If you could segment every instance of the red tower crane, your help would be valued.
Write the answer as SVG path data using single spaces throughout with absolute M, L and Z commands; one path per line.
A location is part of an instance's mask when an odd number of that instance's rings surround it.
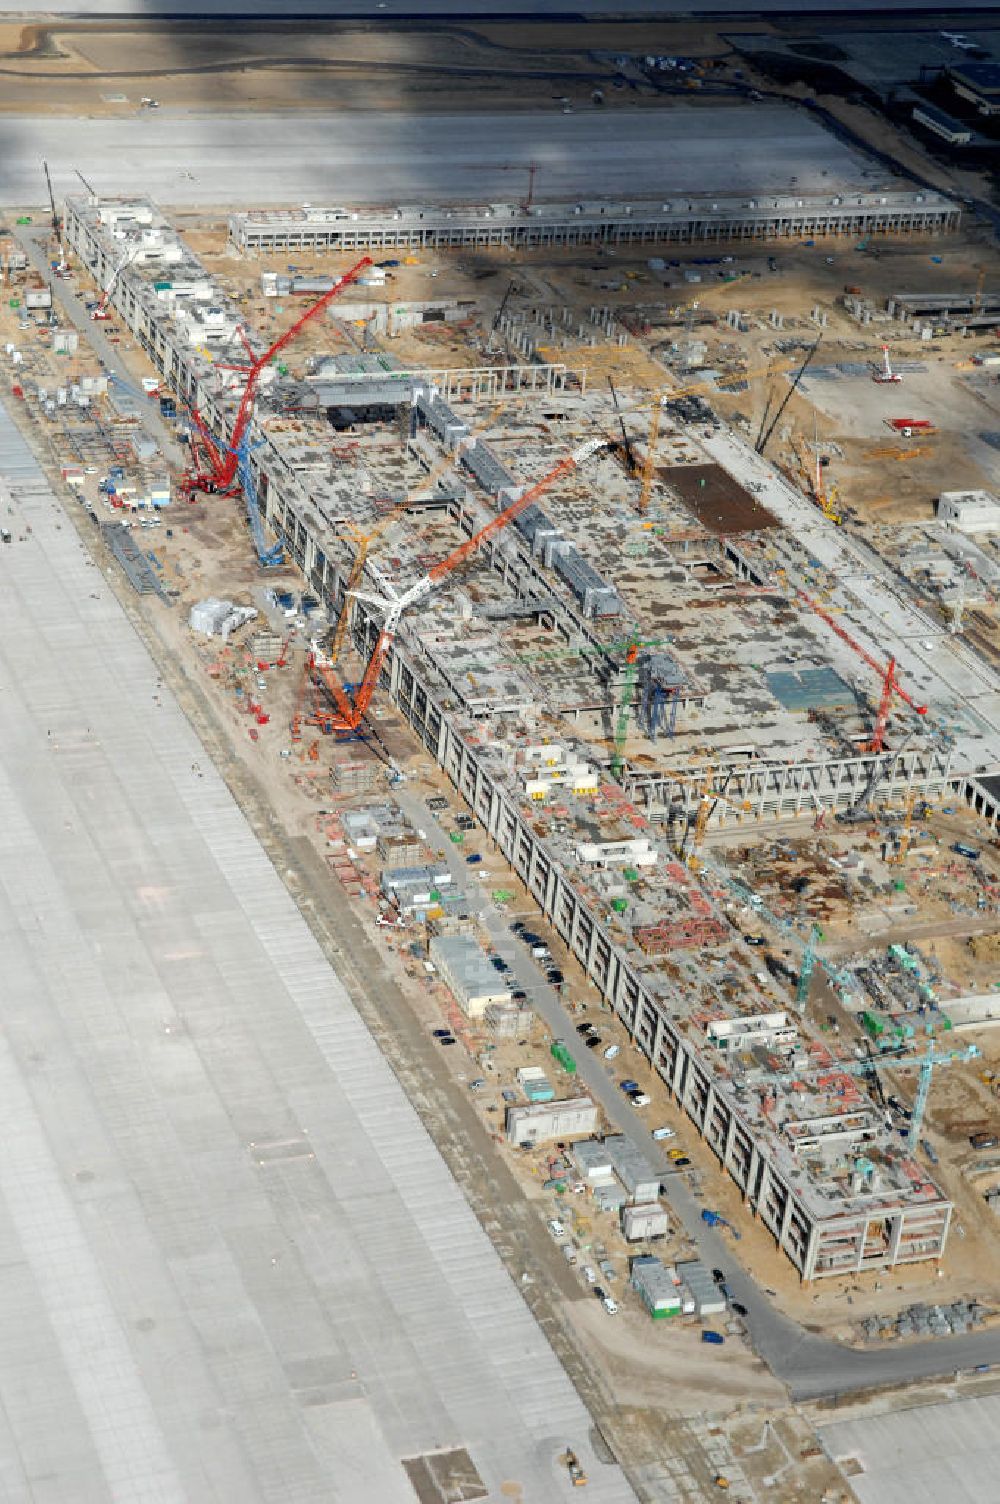
M 881 665 L 844 627 L 809 594 L 799 589 L 797 594 L 839 637 L 879 675 L 883 686 L 872 739 L 865 750 L 875 752 L 881 752 L 893 695 L 898 695 L 918 716 L 926 716 L 929 706 L 917 704 L 913 699 L 900 685 L 896 676 L 896 660 L 891 658 L 886 666 Z
M 314 666 L 340 713 L 341 723 L 336 729 L 354 731 L 366 714 L 403 614 L 411 605 L 427 596 L 437 585 L 504 528 L 534 500 L 560 478 L 575 469 L 600 448 L 605 447 L 608 441 L 602 438 L 588 441 L 560 462 L 542 478 L 429 570 L 427 574 L 400 596 L 388 579 L 372 568 L 384 596 L 355 592 L 357 598 L 373 604 L 385 613 L 382 628 L 352 705 L 329 667 L 318 658 L 314 659 Z
M 259 357 L 255 356 L 243 329 L 237 330 L 248 354 L 248 365 L 225 365 L 219 362 L 220 368 L 243 372 L 247 377 L 231 435 L 222 447 L 212 439 L 201 413 L 192 408 L 192 418 L 208 454 L 211 470 L 194 473 L 187 478 L 188 488 L 215 491 L 227 491 L 236 478 L 239 461 L 238 451 L 251 421 L 254 403 L 262 374 L 268 366 L 298 335 L 306 324 L 320 313 L 373 262 L 365 255 L 347 272 Z
M 895 677 L 896 669 L 896 659 L 890 658 L 887 665 L 872 738 L 865 750 L 874 753 L 881 752 L 884 744 L 885 733 L 891 708 L 893 695 L 897 688 Z

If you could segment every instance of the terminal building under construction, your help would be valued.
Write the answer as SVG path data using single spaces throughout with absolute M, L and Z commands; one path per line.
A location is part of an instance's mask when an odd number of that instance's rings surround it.
M 477 555 L 473 566 L 402 619 L 380 685 L 454 786 L 687 1113 L 754 1211 L 805 1280 L 941 1257 L 952 1206 L 887 1125 L 855 1063 L 818 1038 L 771 977 L 759 972 L 740 923 L 753 904 L 697 846 L 707 830 L 824 811 L 832 820 L 878 803 L 939 794 L 950 782 L 950 750 L 914 720 L 877 753 L 869 749 L 871 714 L 851 647 L 789 589 L 808 562 L 808 544 L 702 444 L 707 407 L 696 426 L 665 409 L 651 500 L 606 442 L 561 476 Z M 404 588 L 587 439 L 614 427 L 605 392 L 589 392 L 563 368 L 492 367 L 480 391 L 397 366 L 389 357 L 334 357 L 297 381 L 278 374 L 261 388 L 247 457 L 259 506 L 259 528 L 285 549 L 334 621 L 347 608 L 353 649 L 363 662 L 381 630 L 377 609 L 344 594 L 362 533 L 393 516 L 392 568 Z M 78 196 L 66 201 L 66 238 L 172 389 L 224 444 L 239 400 L 240 315 L 153 203 Z M 231 238 L 244 250 L 467 242 L 469 216 L 438 241 L 449 212 L 375 217 L 233 216 Z M 896 205 L 827 204 L 823 212 L 904 213 L 943 228 L 956 207 L 928 192 Z M 355 411 L 359 461 L 331 459 L 337 411 Z M 605 238 L 627 237 L 625 209 L 608 214 Z M 534 217 L 537 232 L 570 219 L 556 210 Z M 503 235 L 502 219 L 483 212 L 474 222 Z M 425 477 L 421 487 L 401 483 L 405 467 Z M 741 208 L 744 217 L 780 212 L 764 205 Z

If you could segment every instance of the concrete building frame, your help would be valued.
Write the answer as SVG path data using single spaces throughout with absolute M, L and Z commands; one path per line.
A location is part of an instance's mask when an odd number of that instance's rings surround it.
M 870 1210 L 836 1210 L 821 1206 L 804 1170 L 784 1168 L 742 1111 L 731 1081 L 714 1072 L 709 1053 L 679 1030 L 684 1007 L 676 988 L 661 978 L 649 983 L 616 942 L 604 922 L 579 896 L 571 877 L 545 839 L 535 833 L 512 792 L 495 777 L 439 700 L 430 678 L 407 647 L 405 624 L 385 664 L 381 683 L 423 747 L 434 758 L 583 969 L 741 1191 L 746 1205 L 762 1222 L 805 1281 L 943 1256 L 953 1207 L 941 1196 L 918 1204 L 882 1204 L 874 1194 Z M 333 608 L 343 601 L 348 566 L 331 557 L 327 530 L 279 450 L 268 435 L 254 455 L 263 514 L 315 590 Z M 167 381 L 184 400 L 196 402 L 207 421 L 223 434 L 228 416 L 206 383 L 213 368 L 175 340 L 166 320 L 156 319 L 157 302 L 151 286 L 128 269 L 121 275 L 110 300 Z M 845 806 L 863 790 L 872 760 L 861 757 L 807 766 L 797 781 L 793 769 L 752 769 L 760 809 L 769 813 L 802 813 L 813 779 L 824 777 Z M 121 244 L 99 224 L 89 199 L 67 200 L 66 232 L 69 243 L 103 285 L 121 254 Z M 947 756 L 918 748 L 896 758 L 900 788 L 941 789 L 947 778 Z M 372 650 L 380 622 L 359 603 L 351 626 L 361 652 Z M 467 532 L 473 531 L 472 510 L 458 517 Z M 491 555 L 507 571 L 511 560 Z
M 294 211 L 258 211 L 232 215 L 229 220 L 230 242 L 247 257 L 289 251 L 502 246 L 521 247 L 721 242 L 731 240 L 770 240 L 796 237 L 950 232 L 960 227 L 961 206 L 932 190 L 831 196 L 808 195 L 744 200 L 722 198 L 634 204 L 550 204 L 525 210 L 521 205 L 501 204 L 447 208 L 437 205 L 379 209 L 320 208 Z

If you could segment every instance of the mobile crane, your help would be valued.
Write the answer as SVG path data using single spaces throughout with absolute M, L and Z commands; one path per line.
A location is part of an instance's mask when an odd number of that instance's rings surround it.
M 540 495 L 564 475 L 579 467 L 593 454 L 607 445 L 609 440 L 602 437 L 588 441 L 561 461 L 543 477 L 432 568 L 409 589 L 400 594 L 390 580 L 372 564 L 368 568 L 382 594 L 354 591 L 354 598 L 368 604 L 383 614 L 382 625 L 353 704 L 328 666 L 317 655 L 315 666 L 342 717 L 337 730 L 355 731 L 366 714 L 404 613 L 413 605 L 427 597 L 438 584 L 499 533 Z

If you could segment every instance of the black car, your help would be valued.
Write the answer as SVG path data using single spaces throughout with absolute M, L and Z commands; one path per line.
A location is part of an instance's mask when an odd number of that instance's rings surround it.
M 516 935 L 521 935 L 525 927 L 523 921 L 515 921 L 509 925 L 510 932 Z
M 458 1042 L 454 1036 L 450 1036 L 445 1038 L 441 1038 L 439 1042 L 443 1046 L 449 1046 L 454 1045 Z
M 555 986 L 563 984 L 564 980 L 564 975 L 560 969 L 554 967 L 546 969 L 546 979 L 550 984 Z
M 594 1285 L 592 1288 L 594 1294 L 599 1301 L 603 1302 L 608 1297 L 606 1292 L 600 1285 Z
M 740 1302 L 736 1301 L 731 1301 L 730 1304 L 732 1311 L 739 1316 L 745 1318 L 748 1314 L 747 1307 Z
M 726 1276 L 722 1270 L 718 1268 L 714 1268 L 712 1271 L 712 1277 L 717 1286 L 724 1284 Z
M 591 1033 L 593 1030 L 593 1025 L 588 1022 L 587 1022 L 576 1025 L 576 1032 L 581 1035 L 585 1035 Z
M 601 1039 L 599 1035 L 593 1035 L 586 1038 L 584 1042 L 586 1047 L 589 1049 L 595 1049 L 600 1045 Z
M 519 988 L 511 991 L 511 998 L 514 1000 L 527 1000 L 527 994 L 524 990 Z
M 439 1039 L 450 1038 L 452 1030 L 444 1028 L 440 1028 L 432 1031 L 432 1037 Z
M 507 963 L 501 956 L 490 956 L 491 963 L 495 969 L 502 973 L 509 970 Z

